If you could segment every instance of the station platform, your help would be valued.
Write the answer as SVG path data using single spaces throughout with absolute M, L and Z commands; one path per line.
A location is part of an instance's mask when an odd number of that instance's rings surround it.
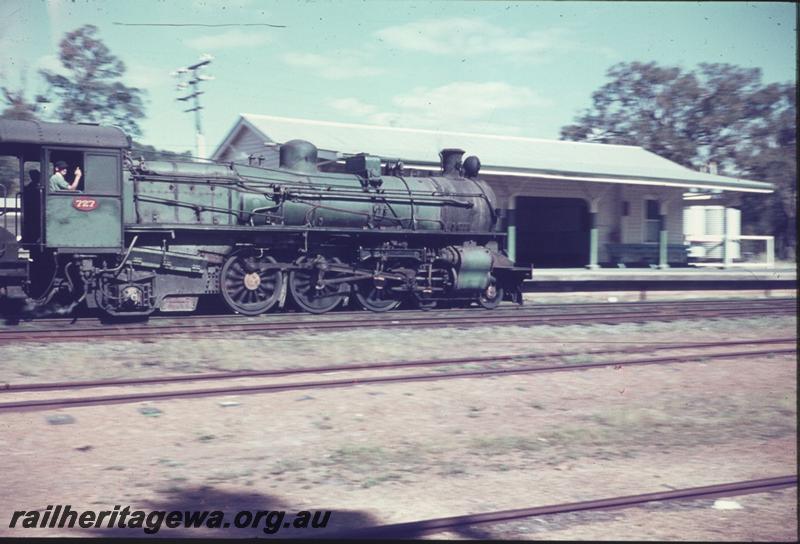
M 655 269 L 650 268 L 550 269 L 532 269 L 532 279 L 524 282 L 523 292 L 603 291 L 682 290 L 747 290 L 796 289 L 796 268 L 788 267 L 767 268 L 763 267 L 737 267 L 727 269 L 687 268 Z

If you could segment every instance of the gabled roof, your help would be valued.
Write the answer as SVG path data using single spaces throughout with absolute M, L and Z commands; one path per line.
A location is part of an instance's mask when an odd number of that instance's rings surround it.
M 310 141 L 321 150 L 350 154 L 364 152 L 388 159 L 399 159 L 408 165 L 438 169 L 440 149 L 460 148 L 481 158 L 483 174 L 490 174 L 601 182 L 660 185 L 753 192 L 773 192 L 772 184 L 694 171 L 648 151 L 641 147 L 539 139 L 522 137 L 387 127 L 300 119 L 243 113 L 226 138 L 215 151 L 214 157 L 218 156 L 242 126 L 255 131 L 267 142 L 283 143 L 298 138 Z

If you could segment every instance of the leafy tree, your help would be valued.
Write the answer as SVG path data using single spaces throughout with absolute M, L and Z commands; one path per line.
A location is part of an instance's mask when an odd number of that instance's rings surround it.
M 142 134 L 137 120 L 144 118 L 143 90 L 125 85 L 120 81 L 126 70 L 124 63 L 111 53 L 108 47 L 97 37 L 98 29 L 93 25 L 85 25 L 66 34 L 59 45 L 59 58 L 65 68 L 65 73 L 57 73 L 47 70 L 39 71 L 47 82 L 58 103 L 56 114 L 60 120 L 67 122 L 95 122 L 116 125 L 132 135 Z
M 27 70 L 23 67 L 20 71 L 21 82 L 19 87 L 13 88 L 6 84 L 0 86 L 0 93 L 6 107 L 0 114 L 0 119 L 27 120 L 34 120 L 38 119 L 40 104 L 47 100 L 42 96 L 37 96 L 32 100 L 27 99 Z M 0 73 L 0 79 L 4 79 L 4 74 Z
M 20 90 L 13 90 L 4 86 L 0 90 L 6 103 L 6 107 L 0 114 L 0 118 L 4 119 L 25 120 L 33 120 L 37 119 L 37 114 L 38 104 L 34 102 L 28 102 L 25 96 L 24 91 Z
M 182 160 L 191 160 L 192 154 L 189 150 L 179 153 L 164 150 L 160 150 L 151 145 L 144 144 L 136 141 L 132 142 L 131 154 L 134 159 L 141 157 L 148 161 L 159 160 L 169 160 L 173 159 Z
M 35 120 L 38 107 L 37 102 L 29 102 L 26 97 L 24 82 L 20 89 L 12 89 L 7 86 L 0 87 L 0 92 L 6 105 L 5 109 L 0 114 L 0 119 L 23 120 Z M 14 157 L 0 155 L 0 198 L 14 196 L 19 189 L 20 174 L 18 160 Z M 0 206 L 5 205 L 1 201 Z
M 796 85 L 787 83 L 766 85 L 762 84 L 760 70 L 724 64 L 701 64 L 693 71 L 650 63 L 631 62 L 613 65 L 606 74 L 610 81 L 592 94 L 592 106 L 578 115 L 574 124 L 562 128 L 561 139 L 642 146 L 650 151 L 688 167 L 698 169 L 712 161 L 717 163 L 720 174 L 771 182 L 777 187 L 773 195 L 743 196 L 742 201 L 744 232 L 769 232 L 776 237 L 779 256 L 793 257 L 796 240 L 795 230 L 797 187 L 796 162 Z

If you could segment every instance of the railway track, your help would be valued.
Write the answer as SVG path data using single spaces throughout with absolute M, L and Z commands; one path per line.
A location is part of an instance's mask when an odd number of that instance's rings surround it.
M 289 311 L 270 313 L 252 317 L 231 314 L 230 312 L 218 313 L 209 311 L 189 314 L 156 314 L 149 317 L 149 322 L 186 322 L 197 321 L 206 322 L 235 320 L 240 322 L 244 320 L 257 321 L 267 319 L 277 321 L 295 321 L 299 320 L 318 321 L 344 319 L 350 318 L 384 320 L 388 318 L 397 319 L 408 317 L 442 314 L 453 315 L 468 315 L 476 312 L 485 314 L 486 310 L 478 307 L 423 310 L 408 308 L 401 308 L 388 314 L 375 314 L 360 309 L 354 310 L 344 308 L 317 315 L 303 312 Z M 527 303 L 523 306 L 505 302 L 492 313 L 511 312 L 529 313 L 533 311 L 560 311 L 566 308 L 578 311 L 607 311 L 612 308 L 622 311 L 655 307 L 661 308 L 680 307 L 684 308 L 703 307 L 716 303 L 735 305 L 740 302 L 757 306 L 771 306 L 775 303 L 796 303 L 796 297 L 772 297 L 731 300 L 704 299 L 621 302 L 577 302 L 555 303 Z M 85 324 L 99 325 L 103 322 L 96 312 L 78 314 L 71 316 L 43 317 L 21 322 L 39 325 L 63 325 L 67 322 L 79 322 Z
M 655 502 L 680 501 L 726 497 L 768 492 L 797 486 L 798 478 L 796 474 L 776 477 L 742 481 L 698 487 L 686 488 L 635 495 L 622 496 L 509 510 L 488 512 L 450 517 L 438 518 L 358 529 L 334 534 L 328 533 L 325 538 L 341 538 L 362 539 L 417 538 L 427 535 L 460 529 L 475 525 L 496 524 L 538 516 L 578 512 L 636 507 Z
M 556 353 L 525 356 L 516 355 L 438 360 L 427 360 L 386 363 L 207 374 L 157 377 L 140 379 L 28 384 L 6 384 L 0 398 L 46 391 L 72 391 L 93 388 L 123 388 L 184 382 L 275 378 L 295 375 L 340 372 L 350 372 L 356 375 L 339 379 L 292 382 L 270 382 L 253 385 L 248 384 L 198 389 L 156 390 L 134 393 L 52 398 L 26 398 L 0 403 L 0 413 L 8 412 L 35 411 L 103 405 L 134 403 L 150 401 L 250 394 L 262 394 L 314 389 L 343 388 L 359 385 L 415 382 L 553 372 L 570 372 L 600 368 L 685 363 L 747 357 L 763 357 L 779 354 L 796 353 L 795 338 L 775 338 L 682 345 L 651 346 L 637 349 L 643 351 L 684 350 L 693 349 L 694 353 L 624 360 L 617 357 L 598 362 L 543 364 L 555 358 L 562 358 L 572 355 L 595 355 L 620 351 L 619 349 L 572 353 Z M 366 371 L 405 370 L 415 367 L 454 367 L 460 365 L 487 365 L 505 363 L 513 366 L 425 373 L 421 374 L 360 375 Z M 721 352 L 708 350 L 732 346 L 759 345 L 765 349 Z M 523 363 L 540 362 L 531 366 Z
M 415 327 L 465 327 L 503 325 L 527 326 L 596 323 L 609 324 L 633 322 L 745 317 L 753 315 L 794 315 L 797 309 L 796 298 L 766 300 L 693 301 L 674 303 L 649 302 L 645 303 L 559 305 L 537 306 L 490 311 L 475 309 L 435 312 L 401 312 L 386 314 L 366 314 L 362 312 L 344 312 L 322 316 L 269 315 L 250 319 L 227 316 L 208 319 L 197 318 L 176 323 L 160 320 L 144 323 L 110 324 L 71 324 L 61 319 L 55 327 L 52 322 L 0 329 L 0 343 L 25 342 L 83 341 L 87 338 L 113 340 L 138 340 L 156 337 L 188 335 L 214 336 L 235 333 L 272 333 L 305 330 L 343 330 L 373 327 L 390 328 Z

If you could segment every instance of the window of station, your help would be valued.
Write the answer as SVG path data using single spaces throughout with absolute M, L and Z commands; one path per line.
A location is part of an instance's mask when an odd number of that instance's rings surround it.
M 656 243 L 659 241 L 660 221 L 659 204 L 658 200 L 647 199 L 645 202 L 645 236 L 644 243 Z
M 55 164 L 60 161 L 67 162 L 67 171 L 66 180 L 69 184 L 74 181 L 78 168 L 80 169 L 81 177 L 76 190 L 87 194 L 108 195 L 119 195 L 119 187 L 120 169 L 118 156 L 109 153 L 54 150 L 50 153 L 50 161 L 48 178 L 53 175 Z

